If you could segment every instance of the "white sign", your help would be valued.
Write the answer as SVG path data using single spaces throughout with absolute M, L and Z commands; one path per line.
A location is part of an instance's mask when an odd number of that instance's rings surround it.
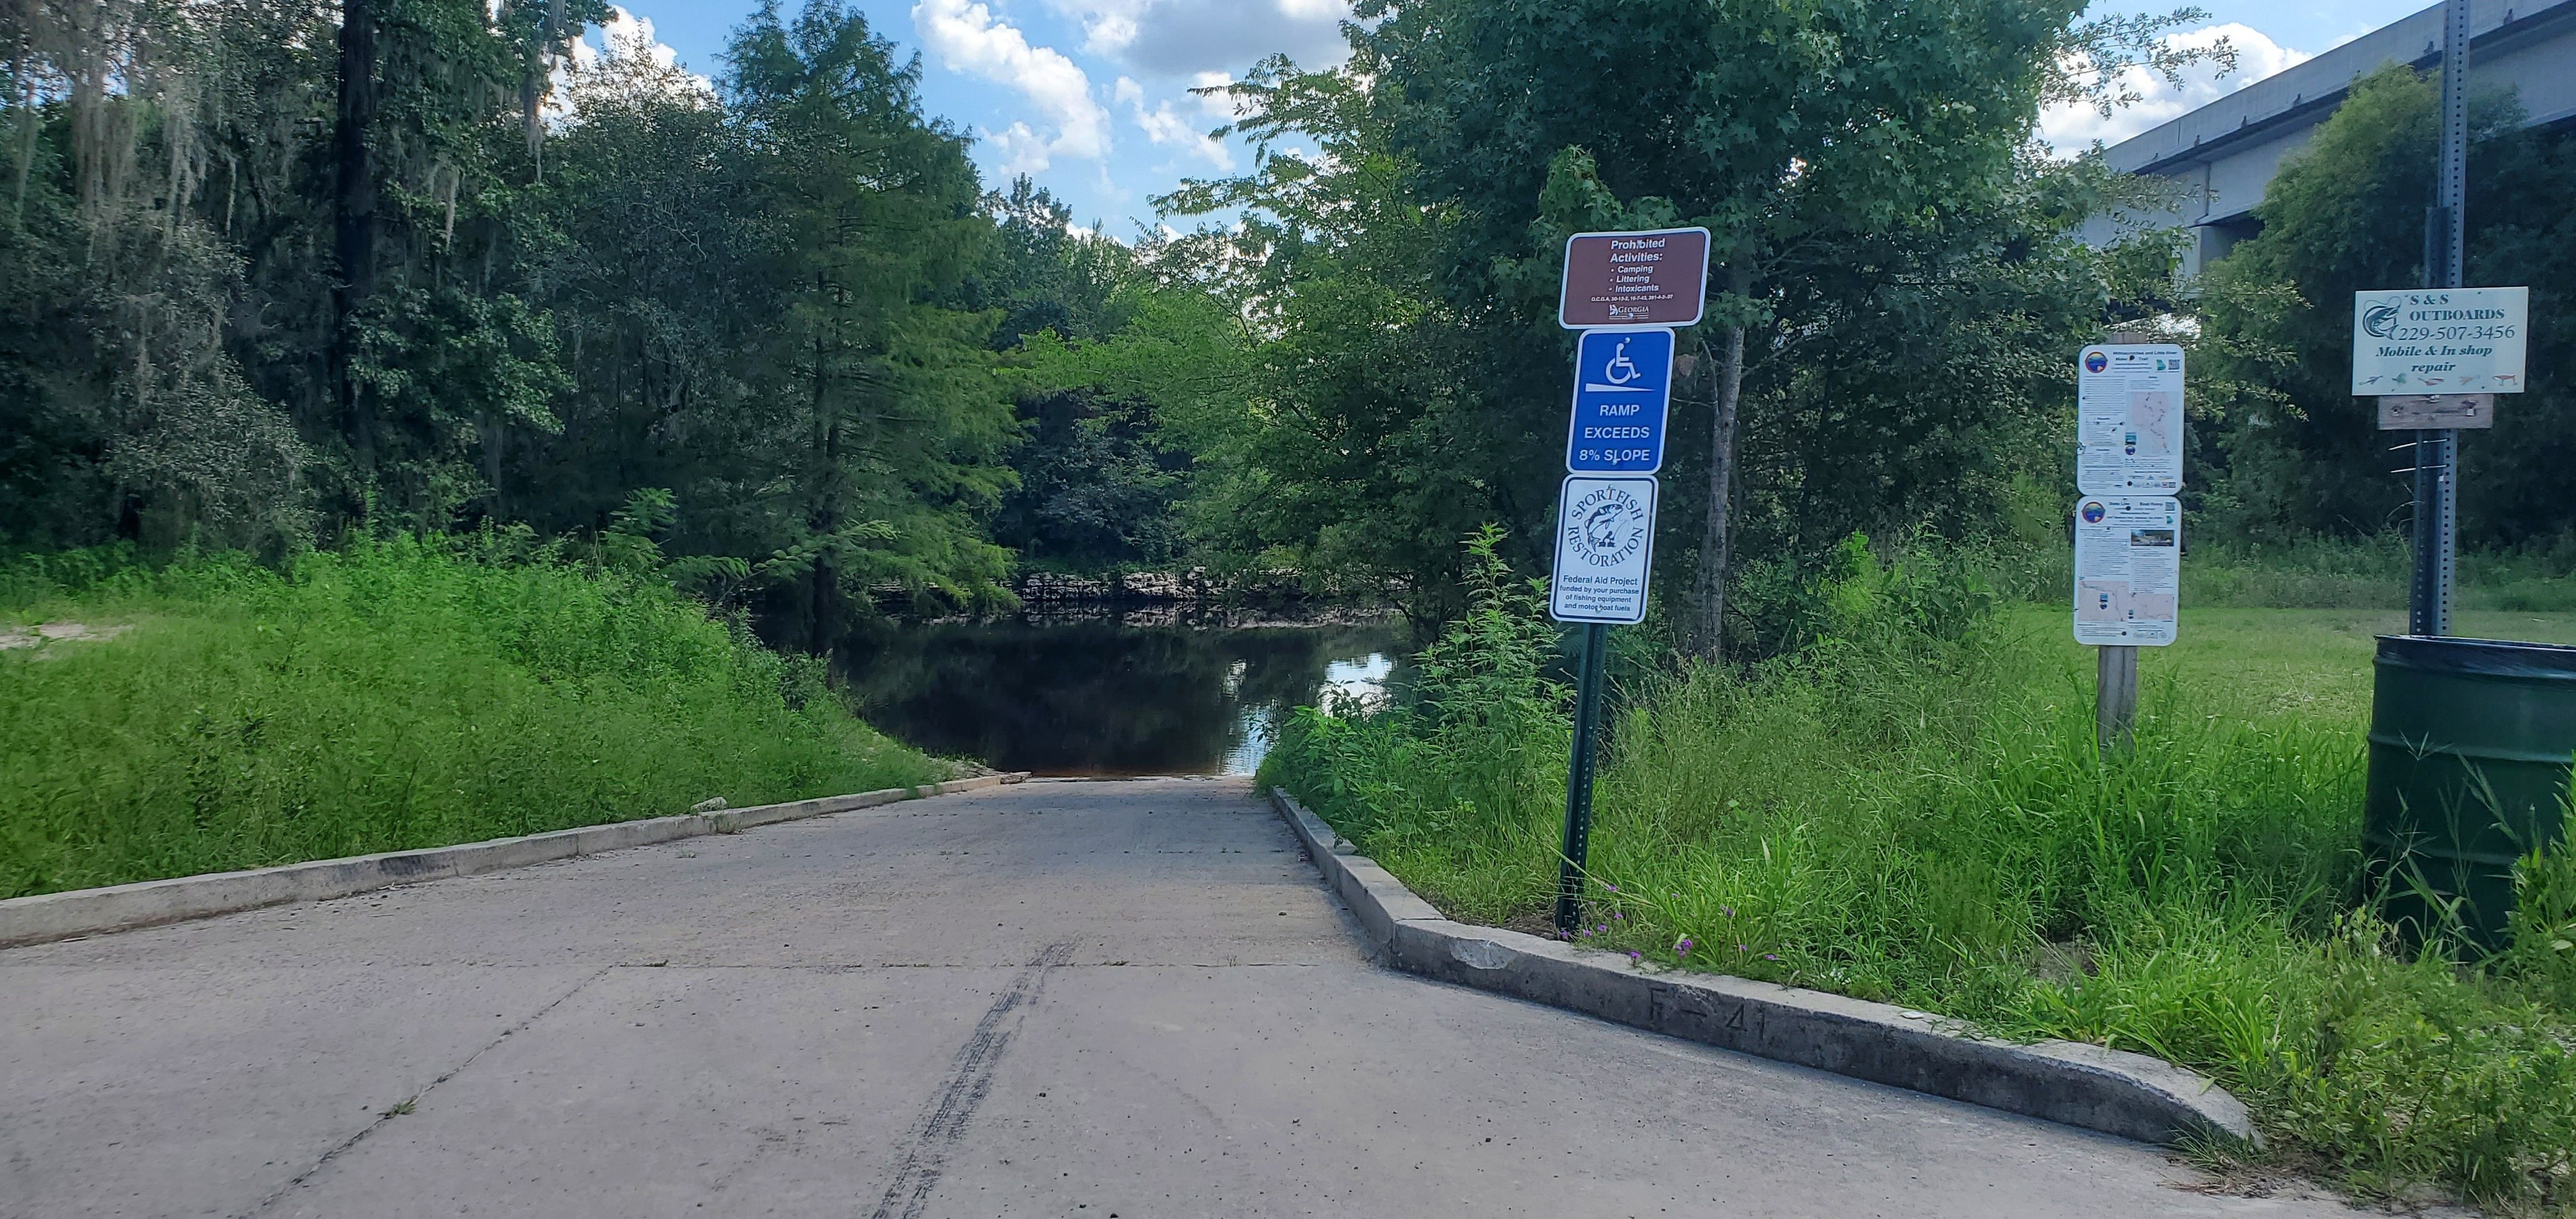
M 2175 640 L 2178 614 L 2181 516 L 2177 499 L 2164 496 L 2086 497 L 2078 506 L 2075 517 L 2074 637 L 2082 645 L 2167 646 Z
M 1550 614 L 1558 621 L 1636 625 L 1645 618 L 1658 485 L 1652 476 L 1571 475 L 1561 487 L 1553 577 L 1550 586 Z
M 2169 344 L 2088 345 L 2080 355 L 2078 369 L 2078 490 L 2087 495 L 2173 495 L 2182 487 L 2184 424 L 2184 357 L 2181 347 Z
M 2523 392 L 2528 325 L 2528 289 L 2524 287 L 2367 291 L 2355 293 L 2352 393 L 2358 396 Z

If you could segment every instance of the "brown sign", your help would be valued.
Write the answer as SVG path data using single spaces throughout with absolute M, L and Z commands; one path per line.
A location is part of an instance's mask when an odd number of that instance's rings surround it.
M 2487 394 L 2393 395 L 2378 397 L 2378 430 L 2421 430 L 2484 429 L 2493 427 L 2495 395 Z
M 1655 231 L 1576 234 L 1568 240 L 1560 305 L 1560 326 L 1576 329 L 1618 326 L 1692 326 L 1702 320 L 1710 239 L 1705 227 Z

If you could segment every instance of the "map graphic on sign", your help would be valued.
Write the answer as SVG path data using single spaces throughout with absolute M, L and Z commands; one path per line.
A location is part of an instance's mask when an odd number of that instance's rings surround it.
M 1653 473 L 1660 468 L 1669 402 L 1675 334 L 1666 328 L 1598 329 L 1584 332 L 1578 344 L 1566 463 L 1569 471 L 1579 473 Z
M 2159 390 L 2133 391 L 2128 394 L 2129 432 L 2125 439 L 2125 452 L 2128 457 L 2160 461 L 2176 452 L 2175 422 L 2178 404 L 2171 393 Z

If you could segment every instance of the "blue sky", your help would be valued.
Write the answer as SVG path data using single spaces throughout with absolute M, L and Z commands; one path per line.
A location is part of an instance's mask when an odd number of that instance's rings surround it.
M 851 0 L 876 30 L 923 57 L 923 95 L 928 108 L 978 137 L 974 156 L 991 184 L 1026 171 L 1075 208 L 1078 220 L 1126 238 L 1154 220 L 1151 199 L 1187 176 L 1212 176 L 1243 166 L 1245 152 L 1203 138 L 1225 115 L 1189 89 L 1238 77 L 1261 56 L 1283 51 L 1310 65 L 1336 61 L 1347 0 Z M 2177 90 L 2159 81 L 2139 81 L 2147 101 L 2106 121 L 2086 112 L 2051 115 L 2042 133 L 2068 153 L 2097 138 L 2112 142 L 2425 6 L 2426 0 L 2201 0 L 2210 15 L 2186 39 L 2228 38 L 2238 50 L 2241 70 L 2221 80 L 2200 73 Z M 747 0 L 622 0 L 690 69 L 715 75 L 727 33 L 754 8 Z M 2099 4 L 2096 13 L 2144 10 L 2138 4 Z

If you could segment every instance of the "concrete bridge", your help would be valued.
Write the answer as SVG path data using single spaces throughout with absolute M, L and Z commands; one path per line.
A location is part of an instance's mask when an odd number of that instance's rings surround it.
M 2108 164 L 2123 171 L 2166 179 L 2179 188 L 2179 206 L 2167 213 L 2101 215 L 2088 223 L 2084 237 L 2096 245 L 2138 228 L 2190 225 L 2195 239 L 2185 250 L 2183 271 L 2187 277 L 2261 229 L 2253 212 L 2285 158 L 2306 144 L 2314 131 L 2344 99 L 2353 81 L 2391 62 L 2439 71 L 2443 7 L 2438 3 L 2107 149 Z M 2576 121 L 2576 0 L 2472 0 L 2471 80 L 2473 89 L 2508 87 L 2517 89 L 2530 126 L 2554 126 Z

